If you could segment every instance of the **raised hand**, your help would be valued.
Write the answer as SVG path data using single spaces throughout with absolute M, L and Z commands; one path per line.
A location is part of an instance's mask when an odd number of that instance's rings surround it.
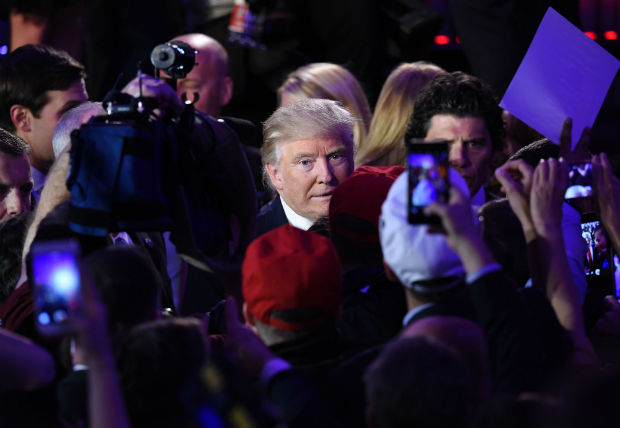
M 534 237 L 535 233 L 531 219 L 530 208 L 530 198 L 533 175 L 534 171 L 532 167 L 523 160 L 519 159 L 505 163 L 495 171 L 495 175 L 502 186 L 512 209 L 519 219 L 523 228 L 527 241 Z
M 541 160 L 534 172 L 530 200 L 530 205 L 532 222 L 538 236 L 549 236 L 549 234 L 561 231 L 562 207 L 565 192 L 568 182 L 568 176 L 566 162 L 561 158 L 558 160 L 552 158 L 547 160 Z
M 572 126 L 572 119 L 567 117 L 563 123 L 560 139 L 560 157 L 566 160 L 568 164 L 582 163 L 590 161 L 590 154 L 589 150 L 590 142 L 590 127 L 585 127 L 579 140 L 573 150 L 571 138 Z
M 449 203 L 434 202 L 425 208 L 425 214 L 436 214 L 441 220 L 441 227 L 433 226 L 428 228 L 429 233 L 445 233 L 448 244 L 454 251 L 458 253 L 468 274 L 476 272 L 483 267 L 495 262 L 482 240 L 474 223 L 470 199 L 455 186 L 450 187 L 450 198 Z

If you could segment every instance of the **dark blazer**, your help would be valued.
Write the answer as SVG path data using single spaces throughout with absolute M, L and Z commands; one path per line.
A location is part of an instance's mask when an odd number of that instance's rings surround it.
M 288 224 L 288 220 L 286 216 L 279 195 L 276 198 L 262 207 L 258 214 L 256 228 L 256 235 L 257 237 L 284 224 Z
M 161 299 L 162 308 L 170 308 L 175 309 L 172 292 L 171 282 L 167 272 L 167 263 L 165 243 L 161 232 L 130 232 L 129 235 L 135 246 L 145 249 L 153 263 L 162 280 Z

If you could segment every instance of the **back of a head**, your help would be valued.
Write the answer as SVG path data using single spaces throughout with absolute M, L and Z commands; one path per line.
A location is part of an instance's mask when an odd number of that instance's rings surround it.
M 359 148 L 356 157 L 356 165 L 404 165 L 406 152 L 404 141 L 404 136 L 409 124 L 414 108 L 414 101 L 419 92 L 438 74 L 445 73 L 443 69 L 433 64 L 424 62 L 416 62 L 412 63 L 405 63 L 394 69 L 385 82 L 378 99 L 372 118 L 369 134 L 363 146 Z
M 113 334 L 122 332 L 133 326 L 155 319 L 160 308 L 159 290 L 161 289 L 161 278 L 147 254 L 140 248 L 132 246 L 112 246 L 92 253 L 85 260 L 85 264 L 92 276 L 103 302 L 107 306 L 109 331 Z
M 10 117 L 10 107 L 14 105 L 21 105 L 29 109 L 37 118 L 41 109 L 48 101 L 46 92 L 53 90 L 66 90 L 74 83 L 85 77 L 84 67 L 65 52 L 43 45 L 25 45 L 8 54 L 4 59 L 0 66 L 0 126 L 11 131 L 16 130 Z
M 559 157 L 560 150 L 559 146 L 546 138 L 544 138 L 531 143 L 521 148 L 509 158 L 509 161 L 522 159 L 534 169 L 542 159 L 557 158 Z
M 494 152 L 503 150 L 505 133 L 502 111 L 491 88 L 485 83 L 476 77 L 460 72 L 438 74 L 425 88 L 423 88 L 416 98 L 409 128 L 406 134 L 406 138 L 425 138 L 434 115 L 452 115 L 458 117 L 476 117 L 484 120 L 492 142 Z
M 370 417 L 370 425 L 377 427 L 430 427 L 467 426 L 470 409 L 471 374 L 461 355 L 449 346 L 425 337 L 408 337 L 396 339 L 385 347 L 367 370 L 364 377 L 367 406 Z
M 367 266 L 381 266 L 383 259 L 379 240 L 378 223 L 382 205 L 394 181 L 405 169 L 399 166 L 387 167 L 362 166 L 355 170 L 352 175 L 337 187 L 332 196 L 329 209 L 330 235 L 339 254 L 343 265 L 354 264 L 359 264 Z
M 472 375 L 471 401 L 476 406 L 483 402 L 488 396 L 491 386 L 491 379 L 487 348 L 483 332 L 477 324 L 470 320 L 461 317 L 451 316 L 430 316 L 418 320 L 409 325 L 403 332 L 401 337 L 417 337 L 421 336 L 436 340 L 452 347 L 462 355 Z
M 395 181 L 389 191 L 386 199 L 383 204 L 379 226 L 381 245 L 385 262 L 407 290 L 424 299 L 437 300 L 446 292 L 456 289 L 460 289 L 464 281 L 465 271 L 460 258 L 448 245 L 445 235 L 439 234 L 431 234 L 427 232 L 427 225 L 413 224 L 408 223 L 408 172 L 404 171 Z M 468 198 L 469 194 L 465 181 L 452 167 L 449 171 L 450 185 L 458 188 Z
M 4 129 L 0 128 L 0 153 L 3 153 L 14 156 L 21 156 L 30 154 L 30 147 L 23 139 Z
M 247 314 L 252 320 L 269 327 L 286 332 L 296 332 L 309 331 L 327 324 L 334 323 L 339 313 L 342 297 L 342 280 L 340 263 L 336 252 L 329 239 L 314 233 L 301 230 L 289 225 L 284 225 L 259 237 L 248 247 L 242 270 L 243 277 L 242 288 Z
M 367 98 L 358 80 L 345 68 L 331 63 L 313 63 L 299 68 L 290 74 L 278 90 L 278 97 L 280 101 L 280 105 L 284 105 L 285 98 L 296 100 L 311 98 L 320 98 L 338 101 L 356 117 L 355 129 L 355 138 L 356 146 L 362 145 L 366 137 L 371 119 L 371 112 Z
M 192 415 L 183 402 L 183 389 L 197 377 L 200 369 L 208 358 L 200 321 L 196 319 L 170 318 L 140 325 L 130 331 L 124 339 L 118 351 L 117 363 L 129 416 L 132 426 L 155 426 L 159 427 L 176 426 L 192 426 Z
M 60 119 L 54 130 L 52 141 L 54 155 L 57 159 L 61 151 L 71 142 L 71 134 L 74 130 L 79 129 L 81 125 L 87 122 L 93 116 L 103 115 L 104 111 L 101 102 L 90 102 L 88 101 L 67 111 Z

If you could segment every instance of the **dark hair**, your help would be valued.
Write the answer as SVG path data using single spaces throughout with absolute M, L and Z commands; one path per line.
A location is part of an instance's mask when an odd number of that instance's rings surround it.
M 30 147 L 24 140 L 17 136 L 1 128 L 0 129 L 0 152 L 15 156 L 29 155 L 30 151 Z
M 141 427 L 196 426 L 196 422 L 192 420 L 192 414 L 185 404 L 183 391 L 188 384 L 198 376 L 200 369 L 207 359 L 207 354 L 199 320 L 186 318 L 170 318 L 140 325 L 131 330 L 124 339 L 117 353 L 117 364 L 124 392 L 124 396 L 132 426 Z
M 560 153 L 559 145 L 555 144 L 546 138 L 544 138 L 531 143 L 521 148 L 508 159 L 508 161 L 522 159 L 533 168 L 536 168 L 541 159 L 558 158 Z
M 31 212 L 26 212 L 8 219 L 0 224 L 0 301 L 4 300 L 13 291 L 16 286 L 21 274 L 22 256 L 23 246 Z
M 456 426 L 466 426 L 469 415 L 470 402 L 472 395 L 472 381 L 469 369 L 462 355 L 452 348 L 439 342 L 424 337 L 398 338 L 388 344 L 369 367 L 364 377 L 367 402 L 372 417 L 371 426 L 423 426 L 433 427 Z
M 484 120 L 492 142 L 493 152 L 502 151 L 504 144 L 505 130 L 501 110 L 491 88 L 479 79 L 461 72 L 437 75 L 418 95 L 415 102 L 413 115 L 405 138 L 424 138 L 429 130 L 433 116 L 441 114 L 451 115 L 459 117 L 473 116 Z
M 78 62 L 65 52 L 43 45 L 34 45 L 30 44 L 21 47 L 12 52 L 5 57 L 0 66 L 0 126 L 10 131 L 16 130 L 10 118 L 10 108 L 14 105 L 22 105 L 30 110 L 35 117 L 39 115 L 41 110 L 49 100 L 46 92 L 52 90 L 66 90 L 74 83 L 85 77 L 84 67 Z
M 108 311 L 108 325 L 110 333 L 115 334 L 126 330 L 138 324 L 153 320 L 160 306 L 159 299 L 159 291 L 162 287 L 161 278 L 145 251 L 139 247 L 125 245 L 127 246 L 111 246 L 90 254 L 84 261 L 99 291 L 100 296 Z

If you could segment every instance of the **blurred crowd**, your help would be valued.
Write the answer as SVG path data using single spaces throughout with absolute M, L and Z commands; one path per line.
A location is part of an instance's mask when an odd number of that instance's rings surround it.
M 357 25 L 339 24 L 339 8 L 322 24 L 317 22 L 329 4 L 212 1 L 209 9 L 199 2 L 145 2 L 11 2 L 12 47 L 0 64 L 0 426 L 203 426 L 358 426 L 365 427 L 418 426 L 617 426 L 620 422 L 620 183 L 615 159 L 591 141 L 591 130 L 585 127 L 578 141 L 571 141 L 572 119 L 564 119 L 560 141 L 550 141 L 498 105 L 498 83 L 424 61 L 395 61 L 375 45 L 374 31 L 356 33 L 378 8 L 376 2 L 346 2 Z M 161 155 L 164 164 L 178 161 L 183 191 L 167 204 L 181 212 L 167 228 L 129 226 L 138 211 L 113 191 L 106 195 L 114 218 L 124 219 L 102 233 L 86 233 L 74 224 L 98 223 L 100 213 L 75 209 L 102 181 L 117 184 L 122 171 L 108 171 L 112 154 L 102 152 L 85 173 L 93 187 L 76 187 L 77 159 L 88 159 L 85 125 L 117 123 L 107 91 L 113 87 L 127 100 L 150 100 L 153 124 L 173 119 L 176 129 L 203 127 L 177 156 Z M 444 142 L 447 163 L 445 196 L 421 208 L 424 221 L 412 221 L 411 142 Z M 218 36 L 238 8 L 258 14 L 267 3 L 278 43 L 260 51 L 230 45 Z M 165 75 L 136 74 L 136 61 L 151 47 L 164 42 L 185 43 L 195 50 L 195 66 L 171 84 Z M 47 248 L 66 253 L 78 242 L 77 277 L 40 280 L 38 255 Z M 150 152 L 150 141 L 126 138 L 119 152 L 119 164 L 136 172 Z M 40 290 L 56 286 L 64 292 L 73 279 L 78 289 L 66 308 L 46 312 L 53 301 Z M 428 28 L 437 19 L 423 3 L 407 3 Z M 157 189 L 153 174 L 122 182 L 127 187 Z M 292 38 L 291 23 L 306 26 Z M 77 48 L 81 36 L 89 49 Z

